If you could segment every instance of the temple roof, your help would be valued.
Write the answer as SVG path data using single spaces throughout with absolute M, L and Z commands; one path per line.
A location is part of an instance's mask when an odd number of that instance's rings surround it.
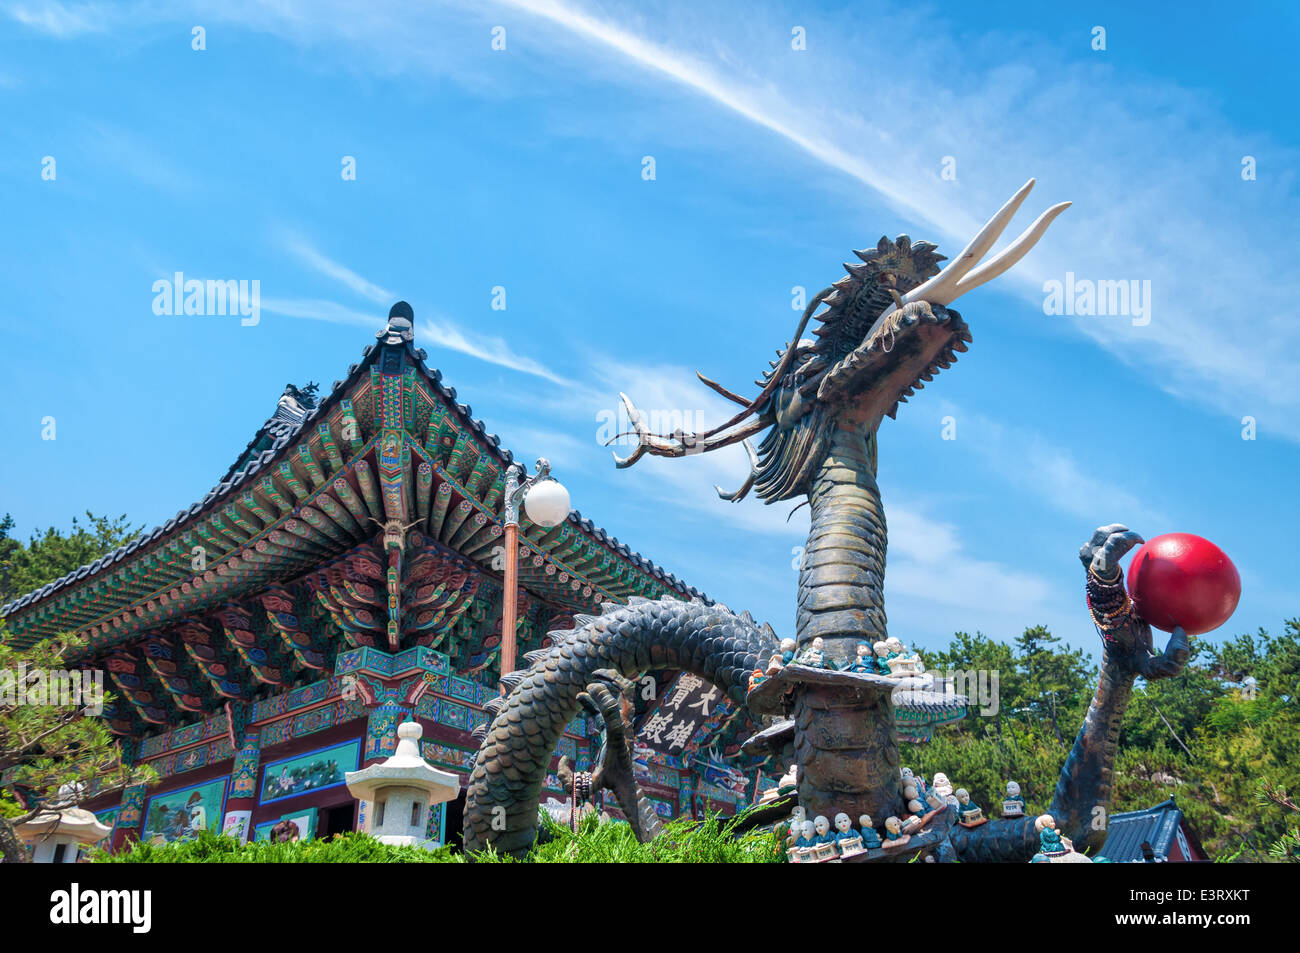
M 341 475 L 356 478 L 347 468 L 364 453 L 379 458 L 377 406 L 392 396 L 377 391 L 397 379 L 405 429 L 418 452 L 435 449 L 435 437 L 454 442 L 441 449 L 452 458 L 438 473 L 464 499 L 460 505 L 499 535 L 499 506 L 505 471 L 515 458 L 443 381 L 440 370 L 427 366 L 425 350 L 413 347 L 413 313 L 399 301 L 377 339 L 318 402 L 309 388 L 287 387 L 273 415 L 264 423 L 215 487 L 166 522 L 108 554 L 0 608 L 17 644 L 26 644 L 73 629 L 103 647 L 164 621 L 219 604 L 235 595 L 301 573 L 304 553 L 319 553 L 320 545 L 291 552 L 298 540 L 280 531 L 287 528 L 306 540 L 301 514 Z M 601 602 L 633 595 L 707 597 L 627 546 L 575 510 L 561 527 L 546 531 L 521 518 L 521 544 L 536 552 L 531 569 L 521 562 L 521 586 L 544 595 L 557 576 L 568 588 L 561 593 L 576 609 L 594 610 Z M 222 565 L 192 572 L 189 554 L 194 545 L 214 548 Z M 377 362 L 404 351 L 393 366 L 408 377 L 385 376 Z M 285 507 L 280 512 L 260 507 L 268 494 Z M 463 460 L 478 461 L 467 474 Z M 487 553 L 480 552 L 473 558 L 483 565 Z M 355 429 L 348 452 L 348 426 Z M 252 509 L 261 519 L 246 522 Z
M 1142 843 L 1149 844 L 1156 859 L 1162 861 L 1167 859 L 1177 838 L 1184 838 L 1185 842 L 1180 845 L 1180 851 L 1188 860 L 1197 855 L 1204 857 L 1204 851 L 1191 828 L 1183 829 L 1184 815 L 1171 798 L 1150 808 L 1130 812 L 1112 813 L 1107 820 L 1107 837 L 1098 855 L 1112 862 L 1139 862 L 1143 860 Z

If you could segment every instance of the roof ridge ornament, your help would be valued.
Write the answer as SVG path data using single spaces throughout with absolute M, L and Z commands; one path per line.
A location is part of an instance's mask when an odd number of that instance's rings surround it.
M 314 382 L 310 382 L 301 389 L 292 383 L 286 384 L 284 391 L 278 400 L 276 410 L 266 425 L 278 438 L 286 431 L 283 427 L 277 428 L 277 424 L 285 423 L 292 426 L 301 423 L 317 405 L 319 385 Z
M 391 307 L 386 328 L 376 333 L 376 337 L 385 345 L 394 345 L 413 342 L 414 334 L 413 328 L 414 322 L 414 314 L 413 309 L 406 301 L 398 301 Z

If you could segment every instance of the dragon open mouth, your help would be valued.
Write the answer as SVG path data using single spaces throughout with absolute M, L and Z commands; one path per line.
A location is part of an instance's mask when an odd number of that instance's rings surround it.
M 887 316 L 862 344 L 833 366 L 815 383 L 818 400 L 867 401 L 861 408 L 864 417 L 877 418 L 882 415 L 894 416 L 897 406 L 957 360 L 955 352 L 965 352 L 972 336 L 968 326 L 957 311 L 921 301 L 909 304 Z

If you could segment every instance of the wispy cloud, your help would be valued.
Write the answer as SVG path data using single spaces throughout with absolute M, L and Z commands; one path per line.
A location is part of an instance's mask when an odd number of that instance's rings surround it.
M 184 194 L 197 187 L 193 175 L 167 157 L 158 142 L 142 137 L 115 124 L 102 121 L 86 123 L 84 135 L 84 148 L 87 154 L 94 157 L 94 162 L 109 164 L 128 176 L 156 189 L 175 194 Z
M 376 303 L 388 305 L 397 300 L 395 295 L 361 276 L 351 269 L 327 257 L 300 236 L 290 234 L 285 237 L 284 243 L 287 250 L 311 269 L 345 286 L 358 295 Z
M 428 340 L 438 345 L 479 359 L 486 362 L 541 378 L 562 386 L 568 383 L 539 362 L 516 352 L 502 337 L 484 335 L 472 335 L 447 319 L 432 320 L 421 320 L 417 322 L 417 333 L 420 340 Z
M 60 38 L 70 38 L 92 33 L 104 32 L 121 16 L 122 9 L 111 4 L 89 3 L 69 5 L 52 0 L 41 3 L 15 3 L 6 5 L 5 12 L 13 19 L 31 29 Z
M 541 378 L 563 386 L 567 382 L 539 362 L 517 352 L 503 339 L 496 336 L 471 334 L 449 319 L 439 316 L 435 318 L 417 318 L 417 339 L 470 356 L 485 362 Z M 299 234 L 286 231 L 281 234 L 284 248 L 311 270 L 343 286 L 356 295 L 386 307 L 396 300 L 396 295 L 362 276 L 352 269 L 327 256 Z M 291 317 L 351 324 L 377 329 L 382 318 L 375 312 L 362 312 L 324 299 L 263 299 L 262 310 Z
M 504 4 L 544 18 L 559 27 L 577 34 L 689 88 L 783 138 L 818 160 L 856 179 L 878 192 L 894 205 L 920 215 L 925 213 L 925 205 L 916 201 L 917 196 L 905 188 L 904 183 L 890 175 L 888 166 L 867 161 L 806 125 L 795 121 L 773 99 L 775 91 L 770 84 L 751 87 L 737 82 L 695 58 L 649 40 L 608 21 L 588 14 L 571 5 L 547 0 L 501 0 Z
M 901 505 L 894 502 L 889 511 L 890 537 L 890 559 L 886 577 L 887 592 L 982 613 L 991 605 L 1011 606 L 1021 617 L 1052 605 L 1053 587 L 1042 577 L 967 552 L 956 525 L 929 517 L 924 505 Z
M 314 320 L 339 324 L 345 324 L 377 330 L 381 327 L 381 319 L 377 312 L 352 309 L 329 300 L 300 298 L 284 298 L 264 297 L 261 301 L 261 309 L 265 312 L 289 317 Z
M 1089 521 L 1101 514 L 1114 514 L 1114 519 L 1150 526 L 1167 524 L 1168 516 L 1152 507 L 1133 492 L 1099 475 L 1096 470 L 1080 463 L 1071 451 L 1038 432 L 1006 423 L 944 401 L 942 413 L 953 416 L 959 429 L 954 448 L 964 449 L 978 459 L 984 472 L 991 474 L 1019 492 L 1037 498 L 1062 513 Z

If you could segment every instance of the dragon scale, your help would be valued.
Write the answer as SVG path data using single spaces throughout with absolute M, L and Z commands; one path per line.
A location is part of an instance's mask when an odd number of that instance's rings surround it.
M 829 451 L 820 466 L 811 491 L 811 526 L 801 560 L 796 621 L 797 642 L 801 648 L 821 636 L 827 655 L 842 663 L 853 659 L 860 641 L 870 645 L 886 637 L 883 585 L 886 551 L 886 523 L 875 476 L 875 433 L 863 434 L 859 428 L 842 423 L 833 431 Z

